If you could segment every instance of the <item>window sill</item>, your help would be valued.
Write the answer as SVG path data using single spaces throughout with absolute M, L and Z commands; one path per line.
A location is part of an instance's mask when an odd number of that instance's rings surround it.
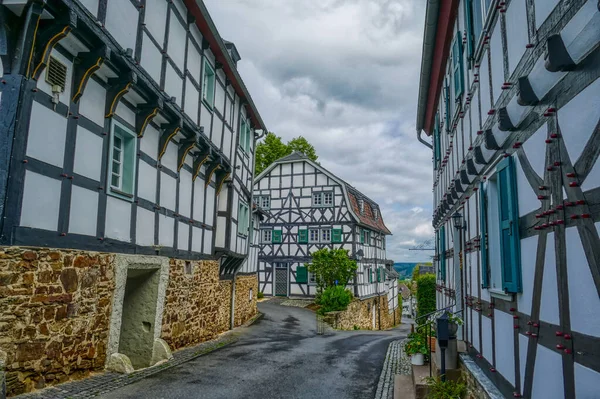
M 502 291 L 497 290 L 493 289 L 488 289 L 489 293 L 491 297 L 501 299 L 507 301 L 513 301 L 513 296 L 515 296 L 511 293 L 506 294 Z
M 113 196 L 117 198 L 123 199 L 132 202 L 134 197 L 133 194 L 130 194 L 114 188 L 113 187 L 109 187 L 108 194 Z
M 211 106 L 207 99 L 206 100 L 203 96 L 202 101 L 202 103 L 206 106 L 211 113 L 213 112 L 213 106 Z

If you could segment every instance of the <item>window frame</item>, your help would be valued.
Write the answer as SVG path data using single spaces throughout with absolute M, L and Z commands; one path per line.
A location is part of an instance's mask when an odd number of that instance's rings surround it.
M 327 192 L 322 192 L 322 206 L 325 207 L 333 207 L 334 205 L 334 193 L 330 191 L 325 191 Z M 330 196 L 331 202 L 328 204 L 326 200 L 327 196 Z
M 320 229 L 318 228 L 308 228 L 308 243 L 319 243 L 320 241 Z M 315 240 L 312 238 L 313 232 L 316 232 L 316 240 Z
M 331 243 L 332 241 L 332 229 L 330 228 L 321 228 L 320 231 L 320 242 L 325 243 Z M 328 238 L 324 237 L 327 235 Z
M 240 201 L 238 206 L 237 225 L 238 225 L 237 234 L 246 237 L 250 236 L 249 235 L 250 228 L 249 213 L 249 207 L 247 203 Z
M 322 192 L 313 192 L 311 202 L 313 207 L 322 207 L 323 205 L 323 197 Z M 318 197 L 318 203 L 316 203 L 315 199 L 317 199 Z
M 216 86 L 216 71 L 205 57 L 204 64 L 203 73 L 201 85 L 202 93 L 202 100 L 209 108 L 212 111 L 214 107 L 215 94 Z M 209 82 L 212 83 L 212 90 L 208 90 Z M 212 76 L 212 80 L 207 81 L 207 77 L 209 80 Z M 210 71 L 210 76 L 208 72 L 208 71 Z
M 108 171 L 106 179 L 106 183 L 108 190 L 107 194 L 129 201 L 134 201 L 136 183 L 137 155 L 138 139 L 136 133 L 124 124 L 112 117 L 110 129 L 110 135 L 108 163 Z M 122 141 L 120 166 L 119 187 L 115 187 L 112 183 L 114 152 L 114 140 L 116 134 Z M 128 180 L 126 189 L 124 186 L 126 180 Z
M 260 237 L 260 242 L 263 244 L 271 244 L 272 242 L 272 229 L 268 228 L 270 229 L 260 229 L 261 232 Z M 265 238 L 267 235 L 268 232 L 268 239 Z

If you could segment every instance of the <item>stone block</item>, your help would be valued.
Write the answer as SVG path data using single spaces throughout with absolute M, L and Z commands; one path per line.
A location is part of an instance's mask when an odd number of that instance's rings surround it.
M 134 371 L 133 364 L 132 366 L 130 359 L 126 355 L 119 353 L 113 353 L 110 357 L 105 369 L 119 373 L 129 374 Z
M 78 278 L 77 271 L 71 267 L 67 269 L 63 269 L 60 276 L 60 279 L 64 289 L 66 292 L 71 293 L 76 291 L 78 286 Z
M 170 360 L 173 356 L 167 342 L 160 338 L 155 338 L 153 348 L 153 353 L 151 363 L 152 365 L 165 360 Z

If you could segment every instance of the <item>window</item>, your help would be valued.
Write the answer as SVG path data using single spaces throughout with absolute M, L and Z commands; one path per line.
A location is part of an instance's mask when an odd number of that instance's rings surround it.
M 456 35 L 456 36 L 452 45 L 452 78 L 454 85 L 454 102 L 458 102 L 463 92 L 464 82 L 463 70 L 462 43 L 462 38 L 459 30 Z
M 358 229 L 358 233 L 360 237 L 360 243 L 363 243 L 364 245 L 364 230 L 360 228 L 356 228 Z
M 238 213 L 238 234 L 241 234 L 247 236 L 249 232 L 249 210 L 248 205 L 244 203 L 240 203 Z
M 109 169 L 110 172 L 108 177 L 110 192 L 116 196 L 132 200 L 135 186 L 135 176 L 137 145 L 137 141 L 135 133 L 113 119 L 112 125 L 110 149 L 111 149 Z
M 330 242 L 331 240 L 331 230 L 329 229 L 321 229 L 321 242 Z
M 489 178 L 487 184 L 481 186 L 480 201 L 481 244 L 482 270 L 482 286 L 491 290 L 497 290 L 506 293 L 515 293 L 522 292 L 520 256 L 520 244 L 518 222 L 518 207 L 515 169 L 512 157 L 504 158 L 498 165 L 495 174 Z
M 364 200 L 360 199 L 358 202 L 361 215 L 362 214 L 364 214 Z
M 366 268 L 366 272 L 368 275 L 368 282 L 370 283 L 374 282 L 373 281 L 372 269 L 369 267 L 370 268 Z
M 239 136 L 239 145 L 242 150 L 247 153 L 250 152 L 251 134 L 252 134 L 250 126 L 247 120 L 241 117 Z
M 272 241 L 272 230 L 268 229 L 269 230 L 265 229 L 261 230 L 261 242 L 264 243 L 271 243 Z
M 472 57 L 473 54 L 483 32 L 483 27 L 488 14 L 489 13 L 492 0 L 467 0 L 465 3 L 465 17 L 467 33 L 467 45 L 468 57 Z
M 309 242 L 319 242 L 319 229 L 309 229 Z
M 205 60 L 204 65 L 204 71 L 202 83 L 202 95 L 203 99 L 212 110 L 214 103 L 215 81 L 215 73 L 209 62 Z
M 376 220 L 379 218 L 379 214 L 378 209 L 373 209 L 373 215 Z
M 308 275 L 308 283 L 314 285 L 318 284 L 317 283 L 316 279 L 316 275 L 313 273 L 309 272 Z
M 312 196 L 312 202 L 313 206 L 321 206 L 322 204 L 322 193 L 313 193 Z
M 233 126 L 234 121 L 235 109 L 235 102 L 231 100 L 230 104 L 229 121 L 229 125 L 232 126 Z
M 364 229 L 362 230 L 361 243 L 363 243 L 366 245 L 371 245 L 370 243 L 370 239 L 371 235 L 370 232 Z
M 264 209 L 269 209 L 270 207 L 270 197 L 268 196 L 261 196 L 260 207 Z
M 327 193 L 323 193 L 323 202 L 324 206 L 332 206 L 333 204 L 333 193 L 329 192 L 325 192 Z

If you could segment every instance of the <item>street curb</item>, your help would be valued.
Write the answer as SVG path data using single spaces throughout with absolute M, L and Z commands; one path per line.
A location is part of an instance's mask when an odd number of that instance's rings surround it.
M 264 314 L 260 312 L 257 313 L 257 314 L 241 326 L 246 327 L 248 327 L 252 325 L 264 317 Z

